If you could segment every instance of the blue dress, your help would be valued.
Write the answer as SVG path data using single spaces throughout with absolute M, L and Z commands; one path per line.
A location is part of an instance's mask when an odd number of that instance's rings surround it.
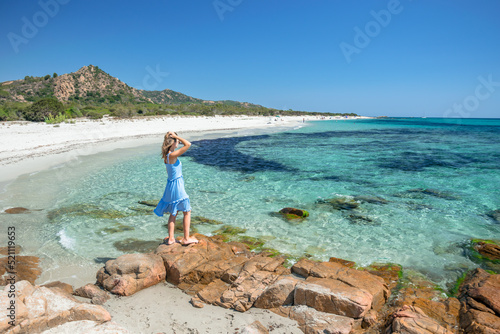
M 191 211 L 191 209 L 189 198 L 184 188 L 184 180 L 182 174 L 182 164 L 178 158 L 175 164 L 169 164 L 169 152 L 165 163 L 168 175 L 166 187 L 162 198 L 153 212 L 158 216 L 162 216 L 166 213 L 169 213 L 175 216 L 179 210 L 185 212 Z

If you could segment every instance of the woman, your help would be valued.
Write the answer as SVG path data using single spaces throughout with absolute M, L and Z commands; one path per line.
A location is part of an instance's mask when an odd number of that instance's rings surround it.
M 189 235 L 191 216 L 191 208 L 189 198 L 184 188 L 184 180 L 182 174 L 182 165 L 178 157 L 185 153 L 191 145 L 190 142 L 180 137 L 174 132 L 169 132 L 165 135 L 162 147 L 162 157 L 166 166 L 168 176 L 167 183 L 163 196 L 154 211 L 156 215 L 161 216 L 165 213 L 170 213 L 168 221 L 168 230 L 169 236 L 163 240 L 168 245 L 173 245 L 176 241 L 174 232 L 176 216 L 178 211 L 183 211 L 183 227 L 184 235 L 180 242 L 183 245 L 198 243 L 197 239 Z M 183 144 L 182 148 L 176 150 L 179 144 L 179 140 Z

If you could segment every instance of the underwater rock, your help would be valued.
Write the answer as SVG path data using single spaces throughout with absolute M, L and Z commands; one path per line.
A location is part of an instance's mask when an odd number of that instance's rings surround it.
M 492 210 L 485 214 L 496 222 L 499 223 L 500 223 L 500 209 L 496 209 L 498 210 Z
M 111 234 L 134 230 L 135 228 L 131 226 L 125 225 L 121 223 L 117 222 L 116 222 L 110 227 L 104 228 L 98 231 L 101 233 L 106 234 Z
M 20 214 L 29 213 L 30 211 L 29 209 L 22 207 L 14 207 L 12 208 L 6 209 L 4 212 L 8 214 Z
M 114 242 L 113 245 L 116 249 L 125 253 L 135 252 L 138 253 L 146 253 L 154 251 L 162 241 L 161 239 L 151 241 L 143 240 L 132 238 L 128 238 L 126 239 Z
M 219 234 L 225 236 L 233 236 L 239 234 L 245 233 L 247 230 L 247 229 L 229 225 L 225 225 L 220 228 L 212 232 L 215 234 Z
M 285 218 L 289 220 L 305 218 L 309 216 L 309 212 L 305 210 L 298 209 L 289 207 L 285 207 L 287 208 L 284 208 L 279 211 L 283 216 Z
M 141 204 L 146 206 L 155 207 L 158 205 L 159 201 L 160 200 L 147 200 L 145 201 L 138 201 L 138 204 Z
M 191 219 L 191 225 L 202 224 L 216 225 L 220 225 L 224 224 L 223 222 L 206 218 L 201 216 L 193 216 Z
M 405 191 L 408 193 L 419 193 L 445 199 L 450 200 L 457 200 L 460 198 L 455 195 L 448 192 L 446 192 L 434 189 L 424 188 L 415 188 L 417 189 L 412 189 Z
M 378 226 L 382 225 L 380 223 L 373 220 L 365 216 L 357 214 L 350 214 L 345 217 L 349 220 L 350 224 L 357 225 L 363 225 Z
M 356 196 L 355 195 L 354 200 L 358 201 L 363 202 L 374 204 L 388 204 L 389 202 L 389 201 L 381 197 L 376 196 L 372 196 L 360 195 L 361 196 Z
M 128 207 L 129 210 L 135 211 L 141 214 L 148 215 L 152 215 L 154 210 L 146 207 Z
M 249 176 L 245 177 L 239 180 L 246 182 L 250 182 L 255 180 L 255 176 Z
M 359 203 L 353 199 L 352 198 L 344 197 L 336 197 L 338 198 L 326 199 L 320 199 L 315 202 L 318 204 L 325 204 L 335 210 L 351 210 L 355 209 L 359 207 Z
M 138 215 L 138 213 L 129 213 L 113 209 L 104 209 L 97 205 L 91 204 L 76 204 L 68 206 L 53 210 L 50 211 L 47 216 L 50 221 L 53 221 L 64 215 L 77 216 L 87 216 L 92 218 L 103 219 L 115 219 Z

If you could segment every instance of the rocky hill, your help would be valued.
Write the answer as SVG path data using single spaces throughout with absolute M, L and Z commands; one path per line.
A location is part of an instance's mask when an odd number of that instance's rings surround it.
M 196 98 L 168 89 L 161 91 L 153 91 L 139 90 L 128 85 L 105 72 L 97 66 L 89 65 L 81 68 L 75 72 L 57 76 L 57 74 L 38 77 L 26 76 L 24 79 L 0 83 L 0 101 L 32 102 L 45 97 L 56 97 L 60 102 L 74 101 L 97 104 L 101 103 L 108 104 L 129 102 L 130 103 L 149 103 L 170 105 L 175 104 L 201 104 L 208 105 L 221 104 L 242 107 L 261 107 L 253 104 L 227 100 L 223 101 L 208 101 Z

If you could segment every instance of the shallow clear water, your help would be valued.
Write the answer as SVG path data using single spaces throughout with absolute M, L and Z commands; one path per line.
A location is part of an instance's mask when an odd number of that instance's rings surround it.
M 361 266 L 375 262 L 393 262 L 422 272 L 437 283 L 443 284 L 453 280 L 465 269 L 478 266 L 464 255 L 462 246 L 471 238 L 500 238 L 500 225 L 485 214 L 500 207 L 500 120 L 429 119 L 389 119 L 311 122 L 309 126 L 281 133 L 193 141 L 193 147 L 181 158 L 186 187 L 193 209 L 193 215 L 219 220 L 227 224 L 246 228 L 249 236 L 266 236 L 266 246 L 297 256 L 307 253 L 323 261 L 332 256 L 355 261 Z M 8 187 L 2 197 L 2 206 L 27 206 L 44 210 L 28 215 L 10 216 L 8 223 L 2 214 L 2 224 L 16 224 L 28 248 L 52 259 L 53 263 L 93 262 L 97 258 L 115 257 L 124 254 L 112 244 L 125 239 L 160 240 L 166 236 L 165 219 L 135 211 L 140 206 L 137 201 L 160 199 L 166 180 L 166 171 L 158 153 L 158 144 L 82 157 L 71 165 L 20 178 Z M 318 200 L 339 197 L 352 198 L 358 196 L 378 196 L 388 201 L 384 204 L 358 200 L 359 206 L 356 210 L 335 210 L 327 205 L 318 204 Z M 270 214 L 284 207 L 295 207 L 309 210 L 310 216 L 301 223 L 289 222 Z M 199 231 L 208 235 L 218 227 L 201 225 Z M 92 213 L 107 209 L 108 218 Z M 121 232 L 113 233 L 109 228 L 120 228 Z

